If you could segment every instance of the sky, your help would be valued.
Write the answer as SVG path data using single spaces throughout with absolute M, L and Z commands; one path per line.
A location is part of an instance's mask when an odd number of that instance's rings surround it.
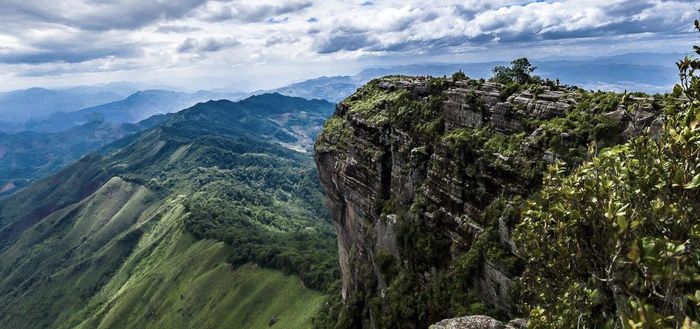
M 359 1 L 303 0 L 275 1 L 197 0 L 0 0 L 0 91 L 38 86 L 51 87 L 126 81 L 190 89 L 232 88 L 245 91 L 280 86 L 291 82 L 324 75 L 353 74 L 366 67 L 432 62 L 470 62 L 508 60 L 518 57 L 540 58 L 613 55 L 629 52 L 688 52 L 699 39 L 692 29 L 693 20 L 700 17 L 698 2 L 677 0 L 585 0 L 541 1 L 498 0 L 434 1 Z

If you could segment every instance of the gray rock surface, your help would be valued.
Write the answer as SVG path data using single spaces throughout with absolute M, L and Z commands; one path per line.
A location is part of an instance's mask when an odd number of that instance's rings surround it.
M 511 329 L 514 327 L 507 326 L 503 323 L 490 317 L 481 315 L 477 315 L 475 316 L 470 316 L 443 320 L 430 326 L 430 329 Z
M 527 326 L 527 320 L 523 319 L 514 319 L 505 324 L 502 322 L 487 316 L 481 315 L 473 315 L 475 316 L 470 316 L 448 319 L 443 320 L 435 324 L 431 325 L 429 329 L 525 329 Z

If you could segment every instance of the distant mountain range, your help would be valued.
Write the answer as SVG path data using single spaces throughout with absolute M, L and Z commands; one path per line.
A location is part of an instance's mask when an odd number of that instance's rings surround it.
M 43 119 L 56 112 L 69 112 L 118 100 L 124 98 L 127 94 L 95 88 L 87 89 L 78 87 L 69 89 L 54 89 L 34 88 L 3 93 L 0 93 L 0 112 L 2 115 L 0 120 L 9 123 L 14 123 L 25 122 L 31 120 Z
M 172 113 L 199 103 L 214 99 L 224 99 L 237 100 L 247 95 L 243 93 L 217 93 L 205 91 L 201 91 L 194 93 L 188 93 L 165 90 L 147 90 L 134 93 L 123 99 L 116 101 L 70 112 L 56 112 L 46 119 L 42 120 L 27 122 L 23 128 L 34 131 L 53 132 L 60 131 L 89 122 L 132 123 L 138 122 L 154 115 Z
M 325 77 L 325 76 L 296 83 L 280 88 L 255 92 L 255 94 L 273 92 L 285 95 L 305 98 L 308 99 L 322 99 L 334 102 L 339 102 L 349 95 L 353 93 L 358 87 L 362 85 L 364 80 L 357 77 L 345 76 L 339 76 Z
M 47 121 L 45 128 L 67 127 L 65 131 L 55 132 L 26 131 L 17 133 L 0 133 L 0 195 L 11 193 L 37 179 L 48 175 L 87 154 L 117 140 L 150 128 L 166 119 L 171 121 L 184 120 L 196 121 L 197 111 L 184 112 L 179 116 L 162 114 L 185 108 L 179 107 L 194 101 L 191 94 L 178 93 L 165 91 L 148 91 L 134 94 L 125 100 L 75 112 L 64 114 L 67 120 L 80 120 L 81 116 L 103 116 L 103 118 L 83 123 L 77 126 L 78 121 L 61 123 L 61 116 L 54 114 L 55 122 Z M 213 101 L 197 104 L 201 108 L 216 107 L 224 111 L 229 110 L 237 114 L 240 120 L 245 122 L 246 128 L 254 132 L 257 138 L 264 138 L 291 149 L 301 152 L 306 152 L 312 149 L 313 142 L 320 131 L 326 118 L 333 114 L 334 104 L 323 100 L 307 100 L 296 97 L 289 97 L 278 94 L 265 94 L 251 97 L 236 103 L 227 100 Z M 135 123 L 140 117 L 151 114 L 149 118 Z M 198 93 L 199 97 L 208 97 L 212 94 Z
M 51 133 L 28 131 L 17 133 L 0 133 L 0 196 L 9 194 L 25 186 L 34 180 L 51 174 L 90 152 L 98 149 L 112 142 L 151 127 L 162 120 L 164 116 L 155 116 L 136 124 L 126 123 L 120 124 L 101 122 L 92 122 L 77 126 L 61 132 Z
M 192 93 L 162 89 L 156 90 L 142 90 L 138 84 L 116 83 L 95 87 L 85 86 L 66 89 L 50 89 L 36 88 L 0 94 L 0 131 L 15 132 L 26 130 L 49 132 L 62 131 L 88 122 L 135 123 L 152 115 L 170 113 L 208 100 L 225 99 L 235 100 L 266 93 L 273 93 L 310 99 L 322 99 L 332 102 L 339 102 L 371 79 L 392 74 L 443 76 L 461 70 L 473 78 L 489 78 L 493 67 L 508 64 L 505 62 L 490 62 L 486 63 L 432 63 L 368 68 L 353 76 L 335 76 L 315 78 L 291 84 L 280 88 L 256 91 L 251 93 L 222 91 L 200 91 Z M 535 73 L 545 78 L 558 79 L 565 84 L 577 85 L 589 89 L 641 91 L 651 93 L 662 93 L 670 90 L 678 77 L 674 62 L 684 56 L 679 54 L 634 53 L 600 58 L 583 57 L 571 58 L 551 58 L 533 62 L 538 68 Z

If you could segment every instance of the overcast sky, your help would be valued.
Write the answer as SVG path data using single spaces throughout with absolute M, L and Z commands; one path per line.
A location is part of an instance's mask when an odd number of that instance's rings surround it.
M 518 56 L 536 58 L 616 54 L 628 52 L 687 52 L 698 39 L 692 32 L 692 22 L 700 6 L 697 1 L 610 0 L 520 1 L 514 0 L 422 1 L 349 1 L 293 0 L 289 1 L 183 0 L 0 0 L 0 91 L 27 87 L 90 84 L 114 81 L 130 81 L 198 89 L 228 86 L 243 89 L 271 87 L 316 76 L 355 73 L 364 67 L 429 61 L 460 62 L 508 60 Z

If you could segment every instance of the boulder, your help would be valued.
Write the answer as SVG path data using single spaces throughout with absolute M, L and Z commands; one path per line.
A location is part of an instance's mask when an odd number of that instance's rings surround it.
M 514 319 L 505 324 L 502 322 L 487 316 L 481 315 L 474 315 L 458 318 L 446 319 L 430 326 L 430 329 L 522 329 L 527 328 L 527 319 Z
M 511 329 L 512 327 L 507 326 L 502 322 L 487 316 L 481 315 L 476 315 L 474 316 L 470 316 L 448 319 L 443 320 L 430 326 L 430 329 Z

